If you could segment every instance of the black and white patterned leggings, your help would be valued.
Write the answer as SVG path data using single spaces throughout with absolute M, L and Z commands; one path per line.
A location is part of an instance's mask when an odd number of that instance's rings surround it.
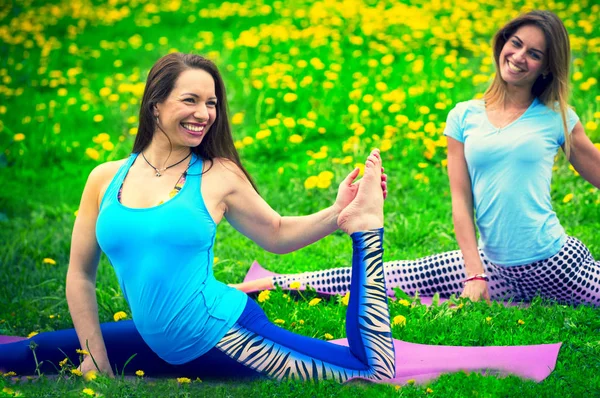
M 522 266 L 499 266 L 490 262 L 480 250 L 480 254 L 485 271 L 490 276 L 489 287 L 491 300 L 500 300 L 513 299 L 519 301 L 531 301 L 536 295 L 570 304 L 588 304 L 600 306 L 600 262 L 596 262 L 585 245 L 576 238 L 568 237 L 567 241 L 558 253 L 550 258 Z M 463 289 L 463 282 L 466 278 L 463 258 L 460 249 L 409 261 L 390 261 L 384 263 L 385 276 L 388 295 L 394 296 L 393 288 L 398 287 L 410 296 L 418 292 L 422 296 L 431 296 L 436 293 L 446 298 L 453 294 L 459 296 Z M 343 295 L 349 292 L 351 268 L 345 267 L 305 273 L 273 276 L 274 284 L 288 290 L 293 282 L 299 282 L 302 286 L 309 285 L 318 292 Z

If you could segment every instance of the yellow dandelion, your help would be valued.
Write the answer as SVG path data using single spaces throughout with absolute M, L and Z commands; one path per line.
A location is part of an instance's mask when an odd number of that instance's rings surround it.
M 296 144 L 298 144 L 302 142 L 303 140 L 302 136 L 301 136 L 297 134 L 292 134 L 288 139 L 291 143 Z
M 2 390 L 2 392 L 7 394 L 9 395 L 13 395 L 14 393 L 15 392 L 11 389 L 7 387 L 4 387 Z
M 405 299 L 402 299 L 398 301 L 398 305 L 399 304 L 403 306 L 408 307 L 410 306 L 410 302 L 409 301 Z
M 56 265 L 56 261 L 54 259 L 50 258 L 44 258 L 43 261 L 44 264 Z
M 596 122 L 589 120 L 585 125 L 585 129 L 588 131 L 594 131 L 598 129 L 598 125 Z
M 243 123 L 245 114 L 243 112 L 239 112 L 235 114 L 234 114 L 231 120 L 233 125 L 239 125 Z
M 525 323 L 526 322 L 520 319 L 516 322 L 520 325 L 524 325 Z
M 127 313 L 123 311 L 119 311 L 114 314 L 113 318 L 115 322 L 118 321 L 122 320 L 127 318 Z
M 14 141 L 17 142 L 23 141 L 25 139 L 25 135 L 22 133 L 18 133 L 14 135 L 13 138 Z
M 94 396 L 95 394 L 95 392 L 90 388 L 84 388 L 82 391 L 82 393 L 87 395 L 90 396 Z
M 433 393 L 433 389 L 429 388 L 427 388 L 426 391 L 427 394 L 429 394 Z
M 92 381 L 96 379 L 97 377 L 97 372 L 94 370 L 90 370 L 83 375 L 84 380 L 87 381 Z
M 3 376 L 6 377 L 12 377 L 16 376 L 16 373 L 14 371 L 10 371 L 6 373 L 5 372 Z
M 331 180 L 325 180 L 319 179 L 318 184 L 317 182 L 317 187 L 321 189 L 325 189 L 331 186 Z
M 89 355 L 89 352 L 86 350 L 80 349 L 76 349 L 76 353 L 82 355 Z
M 296 282 L 292 282 L 289 287 L 291 289 L 299 289 L 301 287 L 301 283 L 298 281 L 294 281 Z
M 485 318 L 486 322 L 488 322 L 488 323 L 492 321 L 492 317 L 489 316 Z
M 271 291 L 269 290 L 264 290 L 259 293 L 258 298 L 259 303 L 262 303 L 266 301 L 270 298 Z
M 341 302 L 344 306 L 348 306 L 350 296 L 350 292 L 348 292 L 342 297 Z
M 571 201 L 573 199 L 574 195 L 572 193 L 568 193 L 563 199 L 563 203 L 567 203 Z
M 85 150 L 85 154 L 90 158 L 94 160 L 98 160 L 100 156 L 99 152 L 96 149 L 92 148 L 88 148 Z
M 359 111 L 359 107 L 355 104 L 350 104 L 348 108 L 348 112 L 352 114 L 357 114 Z
M 325 333 L 324 336 L 325 339 L 330 340 L 334 338 L 333 335 L 329 334 L 330 333 Z
M 383 139 L 381 142 L 380 148 L 379 148 L 381 152 L 385 152 L 389 151 L 392 147 L 392 141 L 388 139 Z
M 83 373 L 78 369 L 72 369 L 71 372 L 73 375 L 81 377 L 82 375 L 83 377 Z
M 283 97 L 284 102 L 289 103 L 296 101 L 298 97 L 297 94 L 293 93 L 286 93 Z
M 315 188 L 318 184 L 319 180 L 317 176 L 311 176 L 307 178 L 304 183 L 304 187 L 307 189 L 311 189 Z
M 145 374 L 146 373 L 142 370 L 138 370 L 134 373 L 139 377 L 143 377 Z
M 322 300 L 321 298 L 313 298 L 311 301 L 310 299 L 309 306 L 315 306 L 319 304 Z
M 290 117 L 287 117 L 283 119 L 283 123 L 285 127 L 290 128 L 294 128 L 296 125 L 296 123 L 294 119 Z
M 390 54 L 387 54 L 381 58 L 381 63 L 384 65 L 389 65 L 393 63 L 395 59 L 394 55 Z
M 100 114 L 98 114 L 93 116 L 93 121 L 96 122 L 100 122 L 104 120 L 104 116 Z
M 394 317 L 393 320 L 392 324 L 395 326 L 405 326 L 406 324 L 406 317 L 405 317 L 402 315 L 398 315 Z
M 102 143 L 102 146 L 104 150 L 109 151 L 113 150 L 115 146 L 114 145 L 112 142 L 108 141 Z
M 281 325 L 285 324 L 285 320 L 279 319 L 277 319 L 275 320 L 274 321 L 275 324 Z
M 245 145 L 251 145 L 254 141 L 253 137 L 247 136 L 242 139 L 242 143 Z
M 190 379 L 186 377 L 181 377 L 176 379 L 179 384 L 187 384 L 191 383 L 191 379 Z
M 63 360 L 59 362 L 59 366 L 62 367 L 63 367 L 67 364 L 68 360 L 68 358 L 64 358 Z
M 28 338 L 30 338 L 38 334 L 38 332 L 34 331 L 28 334 Z
M 410 379 L 405 382 L 409 385 L 414 385 L 416 381 L 414 380 L 416 379 Z

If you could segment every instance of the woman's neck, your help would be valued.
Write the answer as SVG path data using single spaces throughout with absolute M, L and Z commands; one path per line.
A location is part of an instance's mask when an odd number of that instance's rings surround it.
M 520 109 L 529 107 L 534 98 L 531 92 L 531 87 L 522 87 L 512 86 L 508 85 L 503 106 L 504 106 L 504 109 L 512 109 L 516 108 Z
M 191 151 L 191 147 L 180 147 L 172 146 L 166 139 L 164 143 L 154 139 L 152 141 L 143 151 L 144 156 L 151 164 L 160 169 L 161 168 L 166 167 L 173 163 L 175 163 L 188 156 Z

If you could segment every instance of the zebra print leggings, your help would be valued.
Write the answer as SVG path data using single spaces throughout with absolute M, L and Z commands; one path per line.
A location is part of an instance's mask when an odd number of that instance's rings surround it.
M 393 378 L 395 374 L 395 355 L 391 333 L 382 258 L 383 229 L 353 233 L 352 292 L 346 316 L 346 328 L 349 347 L 342 346 L 292 333 L 269 322 L 263 311 L 253 300 L 249 299 L 241 317 L 215 347 L 201 357 L 182 365 L 171 365 L 162 360 L 147 346 L 131 321 L 102 324 L 101 327 L 109 359 L 119 374 L 130 357 L 136 355 L 127 366 L 126 373 L 131 374 L 140 368 L 148 377 L 171 376 L 233 378 L 264 376 L 279 379 L 310 380 L 332 379 L 341 382 L 353 377 L 359 377 L 376 380 Z M 35 341 L 37 361 L 42 363 L 40 370 L 45 373 L 53 373 L 66 353 L 77 363 L 75 352 L 79 345 L 75 329 L 41 333 L 32 338 L 9 344 L 0 344 L 0 371 L 13 371 L 20 375 L 34 374 L 35 364 L 30 344 Z
M 585 304 L 600 306 L 600 262 L 595 261 L 586 246 L 576 238 L 568 237 L 566 242 L 558 253 L 547 259 L 520 266 L 499 266 L 490 262 L 481 250 L 480 254 L 485 271 L 491 278 L 488 284 L 491 300 L 505 300 L 530 301 L 537 295 L 560 302 L 574 305 Z M 385 276 L 388 296 L 394 296 L 393 288 L 398 287 L 410 296 L 418 292 L 422 296 L 431 296 L 436 293 L 446 298 L 453 294 L 457 296 L 461 294 L 466 276 L 463 257 L 460 251 L 456 250 L 409 261 L 392 261 L 384 263 Z M 352 268 L 336 268 L 321 271 L 273 276 L 273 283 L 287 290 L 293 282 L 298 282 L 303 286 L 309 285 L 320 293 L 344 295 L 350 289 Z

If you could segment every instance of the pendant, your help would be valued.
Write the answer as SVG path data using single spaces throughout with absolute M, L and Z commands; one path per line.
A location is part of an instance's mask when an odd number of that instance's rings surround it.
M 155 176 L 157 177 L 161 177 L 162 175 L 158 169 L 156 169 L 156 173 Z

